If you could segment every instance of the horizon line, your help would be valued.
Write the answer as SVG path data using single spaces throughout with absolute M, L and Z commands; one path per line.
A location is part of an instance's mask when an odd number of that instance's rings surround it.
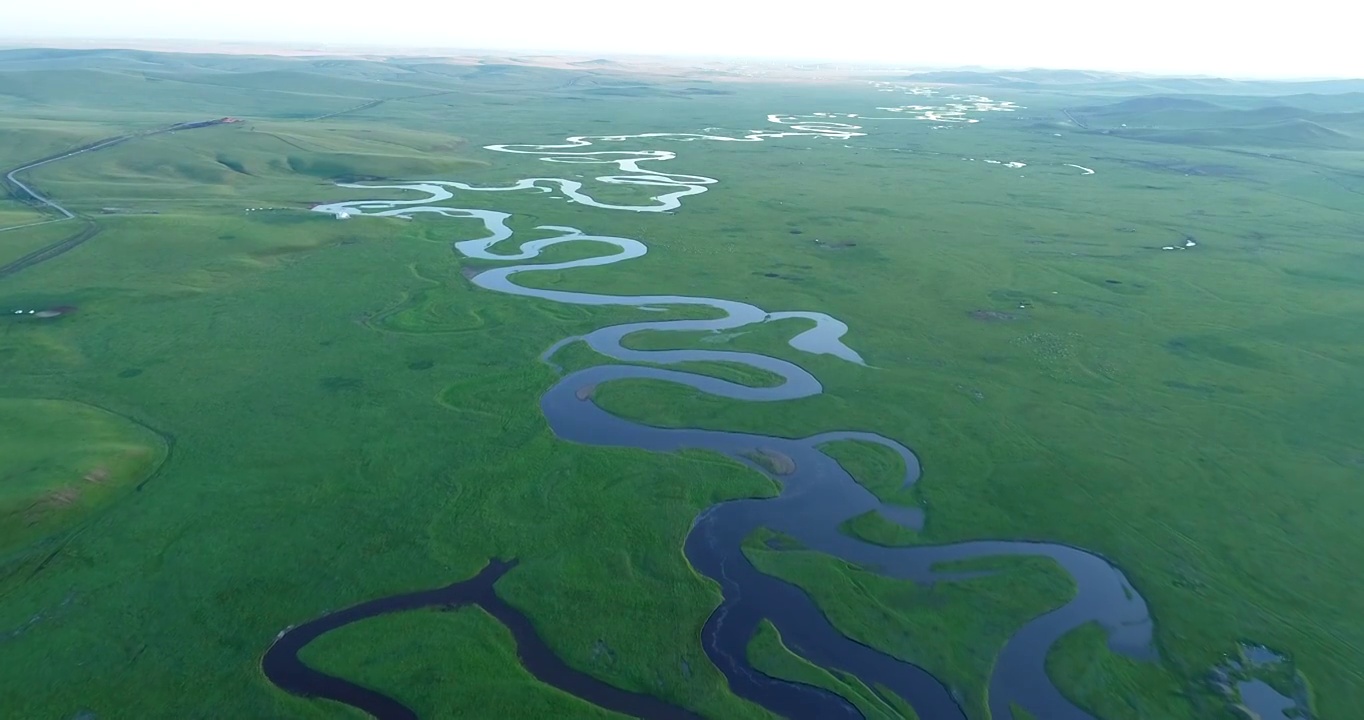
M 1146 79 L 1185 79 L 1277 83 L 1348 81 L 1364 81 L 1364 77 L 1344 75 L 1268 76 L 1096 69 L 1076 66 L 1030 65 L 1025 66 L 943 65 L 805 56 L 772 56 L 670 53 L 651 54 L 612 51 L 595 53 L 572 50 L 524 47 L 502 48 L 295 41 L 244 40 L 234 39 L 102 37 L 58 36 L 37 38 L 0 36 L 0 49 L 138 50 L 171 54 L 229 54 L 206 49 L 176 49 L 148 47 L 155 45 L 200 45 L 219 48 L 253 49 L 258 56 L 271 57 L 324 56 L 379 57 L 385 58 L 408 57 L 452 58 L 457 57 L 514 57 L 518 55 L 552 58 L 672 61 L 678 64 L 697 61 L 774 64 L 794 69 L 794 65 L 825 65 L 844 66 L 848 69 L 911 72 L 958 72 L 1001 73 L 1047 71 L 1103 74 Z

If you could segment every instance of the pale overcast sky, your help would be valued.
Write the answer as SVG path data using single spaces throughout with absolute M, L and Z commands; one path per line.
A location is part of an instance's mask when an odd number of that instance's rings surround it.
M 1359 0 L 1294 0 L 1286 3 L 1245 0 L 995 0 L 916 2 L 912 0 L 582 0 L 448 0 L 382 3 L 328 0 L 0 0 L 0 38 L 9 41 L 66 38 L 188 39 L 556 51 L 577 54 L 721 55 L 835 59 L 923 66 L 1053 67 L 1271 77 L 1364 77 L 1364 11 Z

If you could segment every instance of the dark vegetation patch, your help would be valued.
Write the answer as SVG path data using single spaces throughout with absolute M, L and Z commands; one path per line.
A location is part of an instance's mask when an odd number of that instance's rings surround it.
M 399 178 L 422 177 L 437 177 L 468 168 L 476 164 L 466 161 L 445 159 L 438 153 L 422 157 L 407 155 L 386 155 L 375 153 L 350 153 L 338 152 L 330 153 L 308 152 L 287 155 L 283 161 L 275 160 L 268 163 L 274 170 L 339 182 L 369 182 Z
M 595 663 L 607 665 L 614 665 L 617 659 L 617 654 L 603 639 L 599 639 L 594 642 L 591 653 L 592 661 Z
M 423 360 L 419 360 L 408 363 L 408 369 L 416 371 L 422 371 L 431 369 L 435 365 L 434 361 L 427 359 Z
M 760 542 L 769 549 L 781 551 L 792 551 L 804 549 L 804 545 L 797 539 L 787 534 L 761 527 L 754 535 L 754 539 Z
M 1113 157 L 1098 157 L 1097 160 L 1107 161 L 1152 171 L 1189 176 L 1214 177 L 1245 177 L 1251 174 L 1248 170 L 1238 166 L 1221 163 L 1192 163 L 1179 159 L 1157 160 L 1147 160 Z M 1119 230 L 1125 232 L 1136 232 L 1134 230 Z
M 1184 336 L 1171 339 L 1165 343 L 1165 348 L 1170 352 L 1186 358 L 1204 358 L 1252 369 L 1267 369 L 1273 364 L 1267 357 L 1251 349 L 1211 336 Z
M 220 153 L 216 157 L 216 161 L 221 165 L 239 174 L 250 175 L 243 164 L 238 160 L 229 157 Z
M 1012 321 L 1018 319 L 1018 315 L 1011 313 L 999 311 L 978 309 L 968 312 L 973 319 L 985 322 L 997 322 Z
M 646 86 L 638 86 L 634 87 L 610 87 L 588 88 L 581 91 L 585 93 L 596 96 L 629 97 L 645 97 L 656 96 L 665 94 L 657 89 Z
M 330 376 L 322 379 L 319 383 L 323 389 L 334 392 L 359 389 L 364 385 L 363 380 L 358 378 L 339 376 Z
M 1007 303 L 1020 309 L 1030 307 L 1034 304 L 1034 298 L 1029 294 L 1024 292 L 1013 290 L 1002 289 L 989 292 L 990 299 L 996 302 Z
M 849 206 L 847 210 L 885 217 L 890 217 L 897 214 L 889 208 L 873 206 Z
M 117 375 L 121 378 L 133 378 L 143 374 L 144 370 L 141 368 L 129 368 L 119 372 Z
M 985 393 L 977 388 L 971 387 L 961 384 L 957 384 L 953 387 L 958 391 L 966 395 L 976 402 L 980 402 L 986 399 Z
M 1244 394 L 1244 390 L 1238 387 L 1208 383 L 1190 383 L 1174 380 L 1166 380 L 1161 384 L 1172 389 L 1208 396 L 1218 393 L 1224 393 L 1237 395 Z

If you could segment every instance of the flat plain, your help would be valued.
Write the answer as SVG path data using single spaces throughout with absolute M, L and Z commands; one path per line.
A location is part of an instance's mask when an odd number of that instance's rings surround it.
M 570 667 L 717 719 L 770 716 L 731 692 L 697 640 L 721 592 L 690 567 L 680 548 L 697 514 L 721 500 L 774 495 L 772 479 L 720 455 L 584 447 L 555 439 L 537 403 L 559 375 L 536 357 L 557 340 L 613 324 L 697 311 L 571 306 L 483 291 L 467 278 L 486 264 L 450 252 L 478 229 L 446 219 L 338 219 L 308 210 L 318 203 L 390 194 L 336 187 L 335 182 L 449 180 L 492 186 L 579 169 L 482 149 L 493 143 L 557 143 L 570 136 L 754 131 L 772 114 L 855 113 L 865 135 L 845 140 L 796 136 L 757 143 L 622 141 L 621 148 L 676 151 L 660 170 L 720 180 L 670 214 L 610 212 L 532 193 L 460 194 L 460 206 L 510 211 L 517 230 L 555 224 L 644 241 L 650 252 L 624 265 L 535 274 L 523 284 L 615 294 L 685 293 L 836 316 L 867 367 L 799 353 L 786 344 L 803 321 L 783 320 L 732 334 L 637 333 L 627 347 L 749 350 L 795 362 L 821 379 L 823 395 L 778 403 L 740 403 L 660 381 L 624 380 L 597 387 L 592 402 L 641 423 L 799 437 L 841 428 L 877 432 L 915 448 L 925 472 L 911 493 L 894 490 L 902 468 L 869 445 L 830 450 L 874 494 L 928 510 L 920 533 L 859 517 L 845 531 L 882 544 L 936 544 L 975 539 L 1042 540 L 1085 548 L 1120 566 L 1151 607 L 1158 659 L 1141 662 L 1110 652 L 1094 627 L 1070 634 L 1048 656 L 1050 677 L 1070 700 L 1100 718 L 1237 718 L 1236 699 L 1210 678 L 1245 646 L 1265 646 L 1287 659 L 1264 679 L 1316 717 L 1343 720 L 1364 704 L 1363 542 L 1364 308 L 1364 97 L 1356 87 L 1073 76 L 953 74 L 769 82 L 712 72 L 638 75 L 611 61 L 550 68 L 508 60 L 463 64 L 430 59 L 287 58 L 96 51 L 0 50 L 0 165 L 7 170 L 117 135 L 130 140 L 25 172 L 23 180 L 79 217 L 21 228 L 54 216 L 11 186 L 0 207 L 0 679 L 0 704 L 8 717 L 345 717 L 351 708 L 284 694 L 262 676 L 259 659 L 280 631 L 344 606 L 470 578 L 493 557 L 520 561 L 497 588 Z M 1056 567 L 1032 558 L 998 562 L 980 579 L 917 586 L 767 537 L 745 545 L 756 567 L 800 585 L 843 633 L 924 668 L 949 685 L 972 720 L 987 718 L 988 675 L 1005 640 L 1026 621 L 1066 602 L 1074 588 Z M 610 713 L 537 681 L 518 664 L 512 638 L 479 609 L 394 614 L 338 630 L 306 648 L 306 663 L 396 697 L 425 717 L 608 717 Z M 805 663 L 764 626 L 749 649 L 760 671 L 843 693 L 870 718 L 910 712 L 851 679 Z M 913 119 L 912 105 L 941 105 L 947 95 L 986 96 L 1018 108 L 967 113 L 974 123 Z M 743 367 L 708 365 L 694 370 L 757 385 L 770 380 Z M 605 202 L 647 201 L 648 188 L 592 186 Z M 555 356 L 568 369 L 605 362 L 579 344 Z M 64 253 L 22 261 L 88 228 L 98 232 Z M 222 118 L 237 122 L 149 135 L 178 123 Z M 581 244 L 544 253 L 542 263 L 593 252 Z

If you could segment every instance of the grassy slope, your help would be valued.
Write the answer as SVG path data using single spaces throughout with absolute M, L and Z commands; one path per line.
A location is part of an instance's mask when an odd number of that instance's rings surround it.
M 78 102 L 84 79 L 3 78 L 5 149 L 65 142 L 36 128 L 62 117 L 70 140 L 205 116 L 240 115 L 250 123 L 148 140 L 155 167 L 122 148 L 34 172 L 35 182 L 81 209 L 131 204 L 163 215 L 101 218 L 106 231 L 78 251 L 3 281 L 0 303 L 75 303 L 84 309 L 59 325 L 12 327 L 0 334 L 0 392 L 90 401 L 176 435 L 180 442 L 162 480 L 108 512 L 32 579 L 33 557 L 19 557 L 0 583 L 0 629 L 42 618 L 0 646 L 17 712 L 26 716 L 194 714 L 206 706 L 250 716 L 331 712 L 279 694 L 262 681 L 253 663 L 278 628 L 364 598 L 445 583 L 501 553 L 524 559 L 505 587 L 568 662 L 632 689 L 648 689 L 727 718 L 757 714 L 731 698 L 694 643 L 715 592 L 687 569 L 677 549 L 696 511 L 719 498 L 769 492 L 765 481 L 726 462 L 564 446 L 549 437 L 535 403 L 554 377 L 532 359 L 557 338 L 638 315 L 624 310 L 569 308 L 471 290 L 444 245 L 462 226 L 243 214 L 245 207 L 347 197 L 320 177 L 335 172 L 379 175 L 440 170 L 489 184 L 544 172 L 544 163 L 472 150 L 489 142 L 552 141 L 570 133 L 755 126 L 772 110 L 861 109 L 884 100 L 861 89 L 761 89 L 722 99 L 585 100 L 541 72 L 468 80 L 469 94 L 392 101 L 317 125 L 300 119 L 354 107 L 371 85 L 328 86 L 322 95 L 130 78 L 122 65 L 102 96 Z M 1354 166 L 1353 156 L 1322 150 L 1304 163 L 1062 132 L 1044 96 L 1029 97 L 1030 114 L 937 133 L 916 122 L 887 124 L 860 141 L 682 145 L 674 169 L 722 178 L 677 215 L 646 217 L 553 205 L 533 196 L 471 197 L 470 204 L 518 212 L 518 228 L 553 222 L 648 240 L 652 253 L 622 268 L 576 270 L 564 285 L 614 292 L 658 292 L 659 278 L 685 276 L 681 291 L 752 301 L 770 310 L 821 309 L 846 321 L 871 370 L 796 354 L 776 332 L 739 335 L 726 344 L 799 360 L 825 382 L 826 396 L 768 407 L 701 399 L 672 386 L 623 382 L 600 390 L 600 402 L 645 420 L 797 435 L 832 429 L 872 429 L 912 444 L 924 458 L 929 542 L 983 536 L 1071 541 L 1119 561 L 1151 602 L 1176 684 L 1188 688 L 1242 637 L 1291 653 L 1315 689 L 1323 718 L 1345 717 L 1364 701 L 1364 631 L 1346 609 L 1358 594 L 1358 513 L 1360 329 L 1357 182 L 1329 168 Z M 370 319 L 424 291 L 441 310 L 391 333 Z M 300 153 L 346 157 L 312 175 L 288 157 Z M 627 656 L 614 668 L 591 665 L 598 641 Z M 981 323 L 966 315 L 977 308 L 1016 312 L 1015 322 Z M 1030 167 L 1016 174 L 964 158 L 1023 159 Z M 1167 679 L 1134 684 L 1149 698 L 1169 694 Z M 1196 251 L 1155 250 L 1188 234 L 1199 238 Z M 1064 645 L 1054 667 L 1073 667 L 1084 647 Z M 881 617 L 859 605 L 848 621 L 869 626 Z M 1189 165 L 1234 169 L 1218 177 L 1181 172 Z M 363 129 L 408 148 L 376 148 Z M 1088 680 L 1061 678 L 1061 685 L 1082 696 Z M 812 238 L 858 242 L 835 251 Z M 428 70 L 432 92 L 453 83 Z M 1062 161 L 1099 169 L 1080 177 Z M 420 652 L 403 662 L 430 667 Z
M 131 491 L 134 485 L 149 477 L 164 459 L 168 450 L 165 442 L 150 430 L 101 409 L 71 401 L 36 399 L 0 399 L 0 557 L 12 554 L 17 549 L 74 526 Z

